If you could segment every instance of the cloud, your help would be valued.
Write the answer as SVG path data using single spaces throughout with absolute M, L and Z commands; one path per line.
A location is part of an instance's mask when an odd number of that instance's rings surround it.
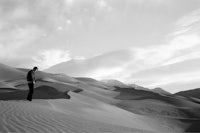
M 167 0 L 147 0 L 149 1 L 145 0 L 132 0 L 128 2 L 133 3 L 145 6 L 156 6 L 157 7 L 161 5 L 166 5 L 172 2 L 170 1 L 172 0 L 165 1 Z
M 168 83 L 172 83 L 172 81 L 167 81 L 171 75 L 175 78 L 174 82 L 179 82 L 183 80 L 178 79 L 177 70 L 181 70 L 185 64 L 179 66 L 181 67 L 177 67 L 176 63 L 178 63 L 193 59 L 199 58 L 199 54 L 200 44 L 199 46 L 200 39 L 197 34 L 193 33 L 194 34 L 183 34 L 174 36 L 172 40 L 165 44 L 161 45 L 156 45 L 148 47 L 140 48 L 135 47 L 128 50 L 116 51 L 112 53 L 103 54 L 89 59 L 85 59 L 84 61 L 80 62 L 70 62 L 62 63 L 62 67 L 58 67 L 56 71 L 62 71 L 72 76 L 85 76 L 100 79 L 108 78 L 112 78 L 131 83 L 134 82 L 138 83 L 142 85 L 150 86 L 157 85 L 161 85 L 161 84 L 165 85 Z M 171 68 L 168 66 L 174 64 L 176 65 Z M 182 73 L 184 76 L 184 71 L 180 71 L 179 75 Z M 193 63 L 193 65 L 197 66 L 199 64 Z M 168 68 L 169 68 L 169 71 L 164 71 Z M 162 73 L 164 72 L 168 73 L 169 75 Z M 149 69 L 150 73 L 147 71 L 145 71 Z M 161 77 L 159 72 L 161 72 Z M 164 70 L 161 69 L 164 68 Z
M 186 61 L 189 60 L 196 59 L 200 58 L 200 52 L 198 51 L 194 51 L 196 52 L 192 52 L 185 55 L 181 55 L 172 59 L 171 59 L 163 64 L 163 65 L 167 65 L 174 64 L 180 62 Z
M 159 66 L 166 65 L 192 59 L 199 58 L 200 42 L 200 10 L 196 10 L 189 14 L 188 14 L 181 18 L 175 23 L 176 29 L 166 37 L 169 41 L 164 44 L 160 45 L 155 45 L 150 47 L 140 48 L 136 48 L 136 55 L 139 60 L 144 60 L 145 63 L 151 65 Z
M 112 11 L 112 7 L 108 4 L 109 3 L 105 1 L 107 0 L 98 0 L 97 2 L 97 6 L 98 5 L 100 9 L 107 11 Z
M 75 1 L 76 0 L 65 0 L 65 3 L 68 5 L 73 5 Z
M 155 87 L 159 86 L 162 87 L 170 85 L 168 84 L 180 83 L 178 84 L 185 83 L 188 81 L 192 82 L 192 80 L 195 82 L 200 79 L 200 71 L 198 71 L 199 66 L 200 50 L 200 30 L 196 30 L 200 27 L 200 25 L 196 25 L 197 17 L 200 22 L 200 17 L 197 15 L 195 19 L 195 23 L 186 21 L 184 21 L 188 24 L 183 24 L 183 20 L 181 25 L 180 22 L 175 22 L 176 29 L 165 38 L 169 40 L 159 45 L 154 45 L 143 47 L 132 47 L 131 49 L 122 51 L 117 51 L 113 53 L 99 55 L 98 58 L 94 57 L 80 62 L 70 62 L 62 63 L 62 67 L 58 67 L 57 70 L 62 70 L 67 68 L 66 74 L 74 76 L 85 76 L 94 77 L 98 79 L 107 78 L 112 78 L 131 83 L 136 83 L 147 86 L 151 87 Z M 185 16 L 184 15 L 184 20 L 191 18 L 189 13 L 189 17 Z M 181 21 L 183 18 L 182 18 L 178 21 Z M 190 14 L 194 15 L 193 13 Z
M 175 57 L 168 61 L 169 62 L 165 64 L 168 64 L 174 62 L 174 63 L 192 59 L 199 58 L 200 42 L 200 9 L 198 9 L 186 15 L 180 19 L 175 23 L 177 28 L 176 29 L 171 35 L 175 38 L 174 39 L 172 43 L 172 45 L 174 45 L 177 47 L 179 47 L 178 52 L 179 52 L 178 56 Z M 178 44 L 180 45 L 175 45 Z
M 97 79 L 105 79 L 115 77 L 117 77 L 117 74 L 123 72 L 124 71 L 122 67 L 120 66 L 116 67 L 118 66 L 110 68 L 103 68 L 103 66 L 99 67 L 101 68 L 98 68 L 87 75 L 90 77 Z
M 64 11 L 63 2 L 62 0 L 58 2 L 55 0 L 50 1 L 44 0 L 36 0 L 32 1 L 20 0 L 0 0 L 0 16 L 1 14 L 0 23 L 0 58 L 1 62 L 5 63 L 9 65 L 14 65 L 17 67 L 27 67 L 31 66 L 34 62 L 33 57 L 37 56 L 38 52 L 36 52 L 38 48 L 42 50 L 48 46 L 48 48 L 53 48 L 58 47 L 51 44 L 41 45 L 40 46 L 41 42 L 47 40 L 47 36 L 51 35 L 56 33 L 57 28 L 63 26 L 70 21 L 66 18 L 60 17 L 63 16 Z M 57 59 L 60 60 L 60 58 Z M 48 63 L 50 62 L 45 62 Z
M 188 14 L 184 16 L 176 22 L 176 24 L 178 27 L 179 28 L 185 28 L 189 27 L 190 28 L 194 27 L 194 25 L 199 23 L 200 15 L 200 9 L 198 9 L 194 11 L 189 13 L 190 14 Z
M 200 71 L 196 72 L 185 73 L 179 74 L 169 75 L 163 78 L 163 77 L 159 79 L 157 79 L 156 83 L 154 80 L 154 83 L 148 85 L 148 87 L 164 86 L 167 85 L 174 83 L 186 83 L 195 82 L 200 80 L 200 76 L 199 75 Z M 190 89 L 189 87 L 188 89 Z M 188 76 L 189 75 L 191 76 Z
M 124 80 L 129 82 L 134 81 L 139 84 L 143 85 L 147 87 L 164 87 L 169 90 L 167 91 L 176 92 L 181 89 L 183 90 L 190 89 L 187 84 L 193 83 L 195 84 L 191 86 L 198 86 L 197 82 L 200 78 L 200 73 L 199 68 L 200 64 L 198 63 L 200 58 L 200 23 L 199 25 L 200 19 L 200 10 L 196 10 L 191 13 L 186 15 L 180 19 L 175 23 L 177 28 L 168 36 L 169 41 L 165 44 L 156 46 L 152 46 L 148 48 L 142 48 L 136 49 L 136 58 L 140 64 L 148 65 L 149 66 L 136 72 L 131 75 Z M 173 88 L 173 83 L 176 87 L 178 88 Z
M 22 0 L 0 0 L 0 49 L 1 47 L 0 58 L 1 62 L 13 65 L 15 61 L 17 67 L 31 66 L 34 62 L 33 57 L 37 57 L 38 52 L 36 52 L 39 48 L 40 50 L 51 49 L 57 48 L 59 45 L 59 48 L 65 51 L 68 49 L 68 38 L 76 40 L 81 37 L 77 35 L 77 32 L 84 34 L 85 29 L 85 25 L 95 22 L 91 18 L 97 19 L 92 15 L 97 15 L 101 16 L 101 11 L 106 10 L 110 8 L 108 1 L 100 0 L 96 1 L 90 0 L 83 1 L 79 0 L 50 0 L 36 0 L 32 1 Z M 19 60 L 20 64 L 15 60 Z M 22 62 L 23 59 L 25 59 L 23 64 Z M 28 57 L 30 61 L 27 62 Z M 29 62 L 32 61 L 32 63 Z
M 197 54 L 200 49 L 200 37 L 195 34 L 190 34 L 188 35 L 183 35 L 177 36 L 173 39 L 167 44 L 151 46 L 152 47 L 138 48 L 133 48 L 135 59 L 132 65 L 136 64 L 140 66 L 138 70 L 139 71 L 156 67 L 158 67 L 170 64 L 170 63 L 174 63 L 181 62 L 185 60 L 188 60 L 200 57 Z M 196 54 L 193 53 L 196 51 Z
M 199 63 L 200 59 L 200 58 L 196 58 L 198 59 L 188 60 L 176 63 L 163 66 L 159 66 L 159 67 L 152 68 L 137 72 L 133 74 L 132 74 L 131 78 L 138 79 L 155 79 L 153 78 L 160 79 L 162 77 L 169 76 L 173 77 L 174 74 L 178 74 L 194 72 L 199 71 L 200 61 Z M 171 78 L 175 80 L 177 79 Z
M 91 77 L 91 76 L 95 77 L 99 79 L 109 76 L 113 76 L 113 74 L 116 75 L 116 73 L 121 73 L 119 72 L 123 71 L 123 66 L 128 62 L 132 60 L 132 54 L 131 50 L 119 50 L 121 51 L 116 51 L 103 54 L 89 58 L 82 60 L 71 60 L 67 62 L 64 62 L 58 65 L 52 67 L 47 70 L 47 71 L 56 73 L 59 72 L 59 74 L 62 70 L 62 72 L 72 76 L 84 76 Z
M 44 69 L 54 65 L 58 64 L 62 62 L 69 61 L 71 59 L 70 54 L 70 52 L 69 51 L 65 51 L 53 49 L 54 50 L 44 50 L 39 53 L 39 56 L 35 57 L 33 57 L 33 61 L 34 60 L 36 65 L 40 67 L 40 69 Z
M 173 75 L 173 74 L 163 77 L 162 77 L 155 79 L 152 80 L 151 83 L 147 83 L 145 86 L 150 88 L 154 88 L 158 86 L 160 86 L 165 89 L 173 93 L 175 93 L 181 90 L 181 91 L 186 90 L 192 89 L 199 88 L 200 83 L 199 82 L 200 78 L 199 73 L 200 75 L 200 71 L 194 71 L 196 72 L 192 72 L 186 73 L 188 72 L 176 74 Z
M 24 60 L 24 63 L 18 60 L 26 59 L 26 58 L 32 54 L 27 51 L 31 50 L 27 48 L 31 45 L 31 43 L 40 38 L 41 38 L 44 32 L 44 31 L 35 25 L 27 25 L 29 26 L 19 27 L 13 27 L 13 29 L 11 30 L 0 31 L 0 51 L 1 49 L 0 56 L 0 60 L 3 62 L 10 64 L 16 63 L 15 66 L 17 67 L 20 65 L 26 64 L 25 62 L 28 60 Z M 20 63 L 22 64 L 19 64 Z

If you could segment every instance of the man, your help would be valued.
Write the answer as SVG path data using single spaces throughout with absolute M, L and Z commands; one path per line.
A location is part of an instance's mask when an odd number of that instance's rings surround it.
M 38 69 L 39 68 L 35 67 L 33 69 L 28 72 L 27 76 L 27 80 L 29 88 L 29 92 L 27 98 L 27 100 L 32 101 L 32 98 L 34 87 L 35 82 L 36 84 L 35 73 Z

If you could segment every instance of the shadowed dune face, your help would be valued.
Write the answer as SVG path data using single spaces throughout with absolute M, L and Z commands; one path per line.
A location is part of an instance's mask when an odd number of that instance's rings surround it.
M 56 89 L 52 87 L 48 86 L 41 86 L 34 89 L 33 99 L 59 99 L 63 98 L 66 99 L 70 99 L 70 96 L 68 95 L 68 91 L 64 92 L 59 91 Z M 25 100 L 28 94 L 28 90 L 16 90 L 10 89 L 10 92 L 1 92 L 0 95 L 0 100 Z M 2 89 L 1 87 L 0 90 Z
M 114 87 L 117 89 L 114 91 L 120 92 L 120 96 L 119 94 L 116 98 L 118 99 L 125 100 L 132 100 L 130 99 L 135 100 L 133 99 L 137 100 L 146 98 L 153 96 L 161 96 L 157 94 L 152 92 L 141 90 L 137 90 L 133 88 L 128 88 Z
M 2 88 L 7 89 L 5 88 L 10 89 L 15 89 L 15 87 L 11 85 L 6 83 L 7 82 L 0 81 L 0 88 Z M 2 89 L 0 89 L 0 92 L 2 92 Z
M 16 91 L 16 89 L 10 88 L 0 88 L 0 93 L 8 92 L 12 92 Z

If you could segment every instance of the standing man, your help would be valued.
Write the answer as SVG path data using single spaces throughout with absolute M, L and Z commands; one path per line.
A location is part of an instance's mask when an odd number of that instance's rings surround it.
M 29 88 L 29 92 L 27 98 L 27 100 L 32 101 L 32 98 L 34 87 L 35 82 L 36 84 L 35 73 L 38 69 L 39 68 L 35 67 L 33 69 L 28 72 L 27 76 L 27 80 Z

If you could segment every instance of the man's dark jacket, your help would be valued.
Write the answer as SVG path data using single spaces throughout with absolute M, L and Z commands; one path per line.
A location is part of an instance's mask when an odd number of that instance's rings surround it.
M 35 80 L 35 74 L 33 70 L 30 70 L 27 75 L 27 81 L 32 82 L 36 81 Z

